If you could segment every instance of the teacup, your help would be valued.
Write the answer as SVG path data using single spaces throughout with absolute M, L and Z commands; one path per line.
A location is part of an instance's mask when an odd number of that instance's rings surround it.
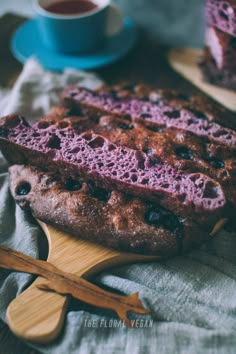
M 123 25 L 123 21 L 122 14 L 119 8 L 109 0 L 89 0 L 90 6 L 87 6 L 87 11 L 84 9 L 75 13 L 68 13 L 68 7 L 70 0 L 33 0 L 33 6 L 36 13 L 36 18 L 40 35 L 45 46 L 50 50 L 66 54 L 84 53 L 93 52 L 97 50 L 103 46 L 107 37 L 114 35 L 120 31 Z M 72 1 L 76 4 L 76 0 Z M 63 10 L 63 2 L 65 6 Z

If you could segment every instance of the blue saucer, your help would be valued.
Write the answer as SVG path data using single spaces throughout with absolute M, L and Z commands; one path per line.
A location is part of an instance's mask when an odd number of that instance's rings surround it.
M 67 67 L 79 69 L 93 69 L 105 66 L 119 59 L 128 53 L 133 47 L 135 45 L 137 34 L 136 26 L 131 19 L 127 18 L 124 21 L 124 26 L 120 33 L 107 39 L 106 44 L 104 47 L 90 55 L 67 55 L 61 54 L 51 51 L 44 47 L 38 32 L 37 24 L 35 19 L 32 19 L 25 22 L 17 29 L 12 38 L 11 43 L 11 49 L 15 57 L 22 63 L 23 63 L 32 55 L 37 58 L 44 68 L 51 70 L 61 70 Z

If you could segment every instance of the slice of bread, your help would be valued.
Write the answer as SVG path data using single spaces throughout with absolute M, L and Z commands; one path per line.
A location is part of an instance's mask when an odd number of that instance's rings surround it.
M 209 25 L 212 26 L 216 27 L 222 31 L 227 33 L 231 35 L 232 36 L 236 37 L 236 1 L 234 0 L 207 0 L 206 11 L 207 20 Z

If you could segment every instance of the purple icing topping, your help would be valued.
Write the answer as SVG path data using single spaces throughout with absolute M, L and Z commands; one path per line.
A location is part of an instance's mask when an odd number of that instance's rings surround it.
M 73 165 L 73 171 L 76 171 L 87 178 L 99 182 L 104 187 L 111 189 L 115 187 L 119 190 L 145 198 L 158 201 L 165 206 L 165 201 L 169 200 L 168 205 L 170 209 L 175 210 L 177 204 L 188 208 L 197 212 L 214 211 L 223 207 L 226 202 L 222 188 L 219 184 L 207 176 L 200 173 L 186 174 L 179 172 L 170 165 L 162 163 L 153 166 L 152 162 L 148 156 L 142 152 L 114 144 L 101 136 L 88 132 L 77 135 L 74 130 L 66 128 L 62 129 L 57 129 L 55 125 L 47 126 L 40 122 L 31 127 L 27 126 L 23 120 L 20 120 L 18 125 L 9 129 L 8 136 L 8 140 L 28 148 L 32 151 L 37 151 L 44 155 L 46 159 L 50 159 L 57 162 L 64 161 L 67 165 L 68 170 Z
M 118 98 L 113 94 L 105 93 L 100 94 L 81 87 L 70 89 L 65 89 L 63 96 L 65 100 L 68 98 L 78 105 L 86 103 L 91 107 L 95 107 L 108 113 L 113 113 L 119 115 L 129 115 L 133 121 L 144 120 L 160 126 L 172 127 L 185 130 L 211 141 L 229 146 L 229 147 L 236 148 L 236 132 L 228 128 L 223 127 L 217 123 L 213 122 L 210 122 L 202 117 L 202 113 L 193 110 L 183 109 L 180 110 L 168 105 L 165 105 L 161 102 L 157 103 L 151 102 L 147 99 L 143 100 L 135 98 L 123 99 L 122 100 Z

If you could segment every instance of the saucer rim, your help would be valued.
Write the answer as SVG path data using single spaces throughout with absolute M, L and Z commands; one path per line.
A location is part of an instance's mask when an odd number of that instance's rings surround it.
M 36 57 L 41 64 L 45 69 L 59 71 L 63 70 L 65 68 L 71 68 L 81 70 L 85 70 L 96 69 L 104 67 L 109 65 L 121 59 L 129 53 L 135 46 L 137 42 L 137 28 L 135 22 L 129 17 L 124 17 L 123 22 L 123 26 L 121 30 L 118 34 L 114 35 L 114 37 L 118 37 L 126 30 L 130 30 L 132 33 L 132 37 L 129 44 L 125 48 L 121 48 L 119 52 L 112 53 L 112 52 L 106 55 L 101 51 L 94 54 L 88 54 L 74 55 L 55 53 L 49 50 L 46 50 L 47 52 L 46 56 L 54 55 L 53 56 L 62 58 L 66 55 L 65 62 L 68 61 L 68 64 L 62 65 L 49 65 L 42 60 L 37 56 L 37 52 L 33 52 L 28 56 L 22 53 L 18 46 L 18 41 L 21 34 L 25 27 L 30 25 L 36 27 L 36 18 L 31 18 L 27 20 L 18 27 L 14 32 L 11 38 L 10 45 L 11 52 L 18 61 L 23 64 L 31 57 Z M 87 60 L 94 60 L 94 63 L 83 65 L 80 64 L 76 65 L 71 64 L 70 61 L 72 58 L 76 58 L 85 62 L 87 58 Z M 39 48 L 43 48 L 44 46 L 40 40 L 39 44 Z M 108 41 L 112 41 L 112 37 L 108 37 Z M 26 43 L 29 45 L 30 41 Z M 101 55 L 102 56 L 104 60 L 101 59 Z

